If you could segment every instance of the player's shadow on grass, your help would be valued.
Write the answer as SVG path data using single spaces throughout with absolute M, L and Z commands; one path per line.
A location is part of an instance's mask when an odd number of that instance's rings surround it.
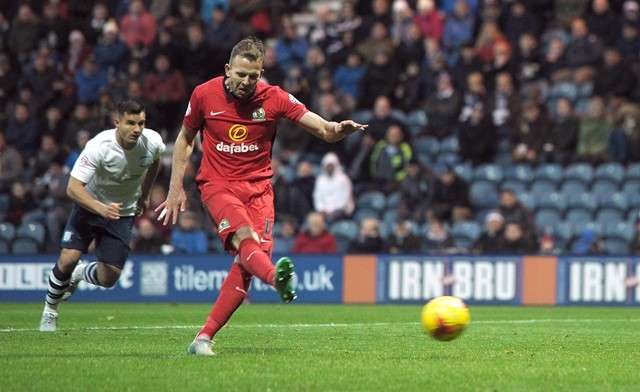
M 226 347 L 219 351 L 229 354 L 243 354 L 266 355 L 276 355 L 285 354 L 293 350 L 291 348 L 277 347 Z

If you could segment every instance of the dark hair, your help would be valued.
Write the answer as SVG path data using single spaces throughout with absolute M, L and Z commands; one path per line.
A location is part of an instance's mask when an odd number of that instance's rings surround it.
M 116 108 L 118 115 L 123 116 L 121 115 L 128 114 L 139 114 L 145 111 L 144 105 L 136 100 L 126 100 L 118 103 Z
M 232 48 L 229 60 L 229 64 L 237 56 L 243 57 L 251 61 L 263 61 L 265 51 L 263 42 L 259 39 L 253 36 L 251 36 L 241 40 Z

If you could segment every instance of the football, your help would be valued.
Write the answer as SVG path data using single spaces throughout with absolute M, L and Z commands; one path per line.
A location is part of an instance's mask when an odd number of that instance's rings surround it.
M 461 299 L 451 296 L 441 296 L 431 300 L 423 307 L 421 315 L 421 322 L 423 327 L 427 333 L 437 340 L 444 341 L 449 341 L 458 337 L 468 325 L 470 321 L 470 315 L 468 307 Z

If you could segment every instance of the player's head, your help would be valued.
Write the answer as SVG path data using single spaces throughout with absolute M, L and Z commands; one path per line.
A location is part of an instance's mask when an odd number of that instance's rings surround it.
M 240 99 L 244 99 L 253 95 L 258 81 L 262 75 L 264 58 L 264 45 L 260 40 L 254 37 L 250 37 L 242 40 L 235 45 L 231 52 L 229 63 L 225 65 L 226 87 L 234 96 Z
M 146 119 L 145 108 L 140 102 L 132 100 L 121 101 L 117 106 L 117 112 L 114 122 L 116 129 L 118 142 L 126 149 L 134 148 L 145 126 Z

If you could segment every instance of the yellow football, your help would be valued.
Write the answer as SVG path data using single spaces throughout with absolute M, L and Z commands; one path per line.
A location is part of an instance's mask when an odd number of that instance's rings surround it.
M 461 299 L 451 296 L 441 296 L 431 300 L 423 307 L 421 315 L 421 322 L 424 329 L 429 334 L 435 339 L 442 341 L 449 341 L 454 339 L 460 335 L 470 322 L 470 313 L 468 307 Z

